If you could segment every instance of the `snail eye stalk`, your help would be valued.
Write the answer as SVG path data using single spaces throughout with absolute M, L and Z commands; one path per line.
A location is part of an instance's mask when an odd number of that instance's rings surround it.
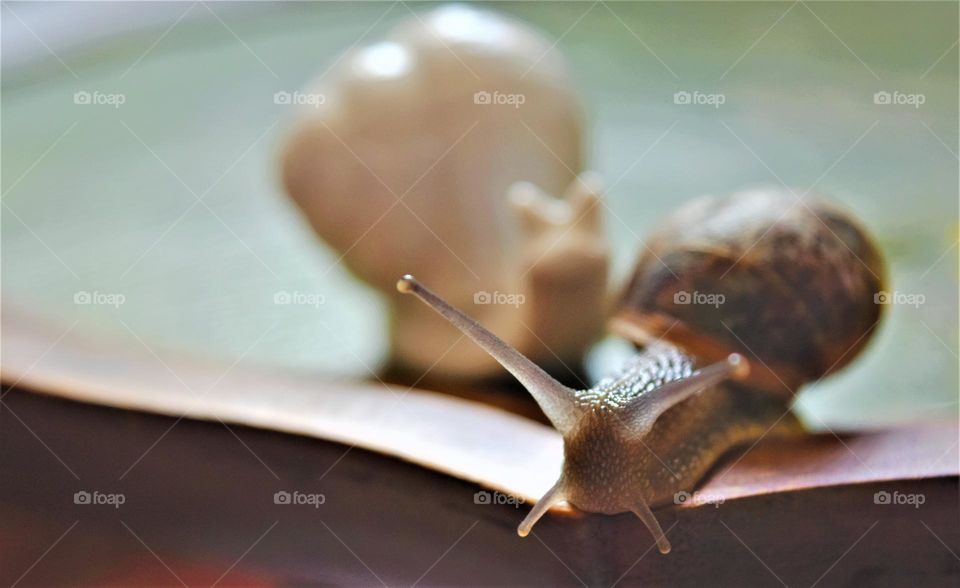
M 750 372 L 749 362 L 741 354 L 731 353 L 726 359 L 707 366 L 684 378 L 672 381 L 637 397 L 622 408 L 620 420 L 630 426 L 634 435 L 643 435 L 660 415 L 673 406 L 709 387 L 728 379 L 742 380 L 748 377 Z
M 531 394 L 556 429 L 563 434 L 568 433 L 576 423 L 579 413 L 574 391 L 558 382 L 525 356 L 461 311 L 421 284 L 412 275 L 405 275 L 397 283 L 398 291 L 405 294 L 413 294 L 446 319 L 488 353 L 515 377 Z

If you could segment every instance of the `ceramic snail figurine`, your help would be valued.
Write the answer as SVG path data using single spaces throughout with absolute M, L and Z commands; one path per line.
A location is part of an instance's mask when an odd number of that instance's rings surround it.
M 563 58 L 544 37 L 513 20 L 466 6 L 450 5 L 402 21 L 384 41 L 347 53 L 307 92 L 324 97 L 302 107 L 280 161 L 285 188 L 319 235 L 335 249 L 352 272 L 390 297 L 393 362 L 418 375 L 427 370 L 437 376 L 472 377 L 500 374 L 497 364 L 467 340 L 459 340 L 435 314 L 395 292 L 396 267 L 415 267 L 431 283 L 442 283 L 451 302 L 471 309 L 516 348 L 545 364 L 577 364 L 589 343 L 603 331 L 602 301 L 607 285 L 608 255 L 596 208 L 599 188 L 590 176 L 580 177 L 584 134 L 580 104 Z M 590 312 L 576 314 L 574 304 L 589 302 Z M 576 324 L 563 325 L 575 314 Z
M 823 202 L 800 203 L 793 195 L 776 191 L 754 191 L 721 198 L 707 197 L 684 206 L 654 235 L 623 295 L 621 309 L 614 321 L 617 329 L 645 347 L 617 374 L 584 391 L 560 385 L 526 357 L 407 275 L 396 285 L 400 291 L 415 294 L 494 357 L 526 387 L 563 438 L 565 458 L 559 480 L 533 508 L 517 530 L 523 537 L 551 506 L 563 500 L 584 511 L 607 513 L 634 512 L 653 533 L 660 551 L 667 554 L 671 547 L 650 508 L 672 501 L 679 491 L 690 492 L 722 455 L 735 446 L 768 435 L 803 433 L 799 422 L 789 411 L 789 401 L 797 386 L 821 378 L 851 360 L 864 345 L 879 318 L 881 306 L 874 303 L 874 293 L 882 290 L 883 260 L 868 235 L 848 215 Z

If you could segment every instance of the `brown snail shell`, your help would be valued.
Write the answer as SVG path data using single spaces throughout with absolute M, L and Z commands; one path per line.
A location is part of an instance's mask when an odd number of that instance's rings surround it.
M 704 361 L 715 361 L 735 351 L 751 359 L 754 367 L 748 385 L 786 395 L 793 394 L 802 384 L 816 380 L 848 364 L 868 342 L 883 308 L 874 301 L 875 294 L 883 290 L 885 269 L 882 257 L 871 237 L 848 212 L 820 200 L 802 201 L 786 190 L 766 189 L 698 199 L 679 209 L 648 241 L 611 324 L 612 331 L 640 345 L 662 338 L 685 349 Z

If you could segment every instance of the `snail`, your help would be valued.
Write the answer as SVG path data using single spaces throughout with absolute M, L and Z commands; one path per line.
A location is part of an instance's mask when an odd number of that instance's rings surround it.
M 584 135 L 580 101 L 566 63 L 550 41 L 520 22 L 470 6 L 448 5 L 403 20 L 381 41 L 345 54 L 306 92 L 324 98 L 301 106 L 281 156 L 282 184 L 318 235 L 333 248 L 351 272 L 389 297 L 392 364 L 411 374 L 431 373 L 434 377 L 470 379 L 499 374 L 500 367 L 468 341 L 459 341 L 436 315 L 395 292 L 396 267 L 418 267 L 425 280 L 446 285 L 448 299 L 459 306 L 469 306 L 512 345 L 544 364 L 577 365 L 590 342 L 602 333 L 606 318 L 601 303 L 607 289 L 608 252 L 595 207 L 601 189 L 589 175 L 581 177 Z M 566 328 L 550 329 L 574 313 L 574 304 L 593 298 L 590 309 Z M 496 296 L 524 304 L 497 304 Z
M 621 306 L 612 321 L 613 330 L 643 346 L 618 373 L 583 391 L 567 388 L 485 328 L 407 274 L 396 287 L 421 299 L 502 364 L 530 393 L 564 440 L 564 461 L 558 482 L 537 502 L 517 530 L 524 537 L 551 506 L 564 501 L 583 511 L 611 514 L 633 511 L 651 531 L 662 554 L 672 548 L 650 508 L 671 502 L 679 492 L 691 492 L 711 467 L 733 447 L 771 435 L 803 434 L 802 424 L 790 411 L 790 399 L 797 387 L 823 377 L 849 362 L 865 344 L 880 317 L 881 306 L 874 303 L 874 293 L 882 290 L 884 263 L 869 235 L 846 213 L 822 201 L 800 202 L 794 195 L 773 189 L 697 199 L 682 208 L 653 235 L 622 295 Z

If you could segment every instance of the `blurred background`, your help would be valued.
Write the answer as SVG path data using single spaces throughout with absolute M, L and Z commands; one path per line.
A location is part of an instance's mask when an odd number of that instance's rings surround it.
M 29 312 L 68 329 L 231 362 L 236 360 L 315 372 L 328 379 L 368 377 L 387 357 L 387 307 L 372 290 L 349 275 L 334 252 L 320 242 L 279 185 L 278 148 L 291 116 L 290 107 L 274 101 L 275 92 L 293 92 L 330 67 L 344 50 L 374 42 L 398 22 L 437 6 L 419 2 L 4 3 L 2 10 L 2 311 Z M 614 250 L 614 284 L 620 284 L 636 259 L 640 238 L 682 202 L 706 193 L 724 193 L 755 185 L 785 185 L 830 195 L 854 211 L 876 235 L 890 264 L 890 291 L 911 295 L 911 303 L 892 304 L 872 346 L 849 370 L 804 392 L 799 405 L 811 424 L 874 425 L 956 415 L 958 390 L 958 74 L 958 5 L 954 3 L 804 3 L 502 2 L 476 5 L 507 14 L 538 28 L 566 58 L 584 101 L 588 132 L 587 162 L 614 187 L 604 196 L 612 212 L 604 219 Z M 676 104 L 674 93 L 697 90 L 726 97 L 719 107 Z M 316 293 L 319 304 L 277 305 L 276 292 Z M 915 96 L 910 103 L 884 104 L 877 92 Z M 85 103 L 82 92 L 124 97 L 102 104 Z M 83 294 L 114 296 L 103 304 L 85 304 Z

